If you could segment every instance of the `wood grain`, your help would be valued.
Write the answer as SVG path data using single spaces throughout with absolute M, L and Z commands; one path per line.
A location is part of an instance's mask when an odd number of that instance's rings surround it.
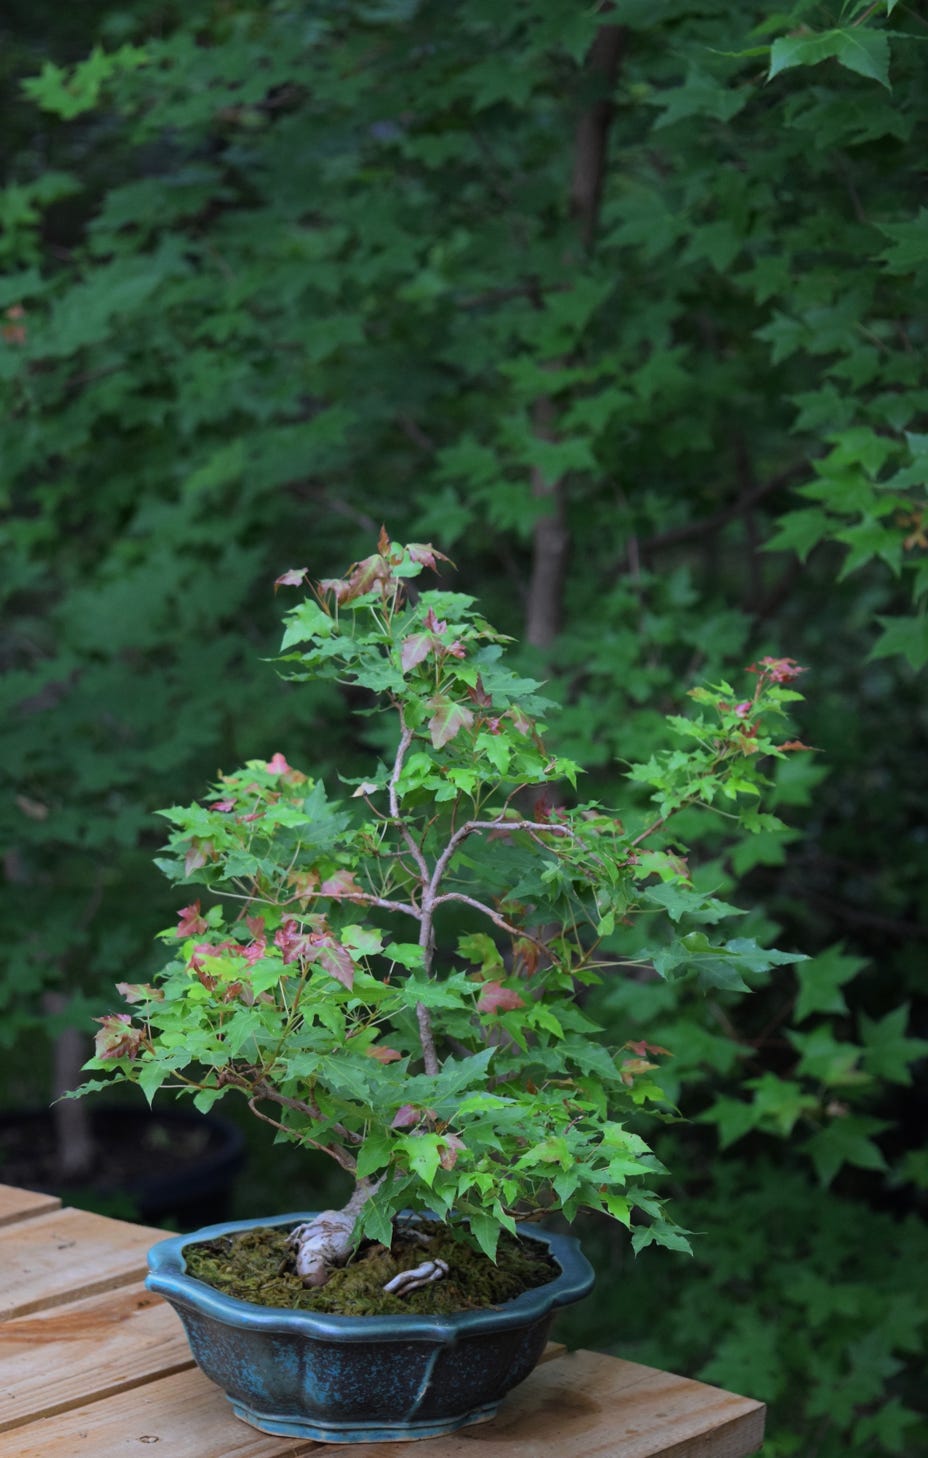
M 224 1396 L 194 1366 L 177 1315 L 141 1285 L 147 1250 L 164 1233 L 81 1211 L 57 1208 L 54 1199 L 0 1186 L 0 1317 L 6 1318 L 0 1326 L 0 1458 L 121 1458 L 154 1444 L 165 1458 L 299 1458 L 333 1452 L 330 1445 L 264 1435 L 236 1420 Z M 496 1419 L 443 1438 L 412 1443 L 353 1445 L 350 1458 L 747 1458 L 763 1441 L 764 1405 L 707 1385 L 597 1353 L 566 1355 L 551 1345 L 537 1370 L 506 1399 Z
M 21 1189 L 0 1183 L 0 1227 L 39 1214 L 48 1213 L 60 1208 L 61 1201 L 55 1196 Z
M 136 1284 L 0 1323 L 0 1432 L 99 1399 L 194 1364 L 180 1321 L 172 1309 L 159 1297 L 147 1292 L 142 1284 Z
M 361 1444 L 350 1449 L 354 1458 L 476 1458 L 745 1458 L 759 1447 L 763 1439 L 764 1405 L 707 1385 L 597 1353 L 579 1352 L 541 1366 L 507 1398 L 496 1418 L 447 1437 L 404 1445 Z
M 763 1405 L 708 1386 L 595 1353 L 584 1352 L 546 1362 L 506 1401 L 497 1419 L 440 1439 L 404 1443 L 352 1445 L 350 1458 L 747 1458 L 763 1441 Z M 165 1443 L 158 1451 L 173 1458 L 299 1458 L 332 1450 L 326 1445 L 264 1436 L 237 1421 L 223 1397 L 197 1370 L 189 1370 L 0 1435 L 0 1458 L 121 1458 L 140 1444 Z
M 0 1228 L 0 1319 L 23 1315 L 142 1279 L 146 1271 L 146 1251 L 164 1232 L 73 1209 L 63 1209 L 25 1219 Z
M 309 1454 L 333 1453 L 332 1447 L 263 1435 L 236 1419 L 223 1395 L 196 1368 L 179 1373 L 113 1397 L 0 1434 L 0 1458 L 124 1458 L 151 1454 L 153 1458 L 302 1458 Z M 389 1458 L 415 1445 L 387 1445 Z

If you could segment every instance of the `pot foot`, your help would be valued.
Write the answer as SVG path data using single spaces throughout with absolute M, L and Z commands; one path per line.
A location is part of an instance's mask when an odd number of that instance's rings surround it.
M 231 1400 L 235 1416 L 252 1427 L 268 1434 L 313 1440 L 328 1443 L 403 1442 L 439 1436 L 456 1431 L 463 1427 L 488 1421 L 496 1415 L 499 1403 L 492 1403 L 459 1416 L 429 1421 L 412 1420 L 379 1424 L 375 1421 L 365 1422 L 326 1423 L 290 1416 L 256 1413 L 243 1404 Z

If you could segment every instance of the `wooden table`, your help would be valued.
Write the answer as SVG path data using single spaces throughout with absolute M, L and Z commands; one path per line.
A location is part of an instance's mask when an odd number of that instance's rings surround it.
M 178 1317 L 166 1303 L 144 1290 L 145 1251 L 163 1232 L 60 1206 L 54 1198 L 0 1185 L 0 1458 L 156 1458 L 296 1458 L 341 1448 L 309 1441 L 266 1436 L 237 1421 L 222 1394 L 194 1367 Z M 365 1443 L 343 1450 L 354 1458 L 741 1458 L 757 1450 L 763 1438 L 764 1405 L 707 1385 L 590 1351 L 567 1355 L 551 1347 L 548 1358 L 505 1402 L 496 1419 L 442 1438 L 402 1444 Z

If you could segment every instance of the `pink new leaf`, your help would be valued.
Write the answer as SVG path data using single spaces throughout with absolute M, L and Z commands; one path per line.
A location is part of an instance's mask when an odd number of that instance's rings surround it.
M 436 711 L 429 722 L 429 731 L 434 749 L 440 749 L 454 739 L 461 729 L 473 726 L 474 716 L 471 710 L 443 696 L 435 696 L 428 703 Z
M 423 1111 L 416 1106 L 407 1103 L 398 1109 L 391 1123 L 391 1128 L 403 1129 L 411 1127 L 419 1123 L 423 1115 Z
M 355 965 L 347 949 L 328 934 L 313 934 L 307 938 L 303 953 L 307 960 L 317 962 L 332 976 L 350 991 L 353 986 Z
M 196 870 L 205 866 L 209 857 L 215 851 L 211 842 L 203 842 L 194 840 L 186 854 L 184 862 L 184 868 L 185 876 L 189 876 Z
M 411 543 L 407 545 L 407 550 L 411 559 L 415 562 L 437 572 L 436 561 L 448 562 L 453 568 L 454 565 L 450 558 L 438 551 L 430 544 Z
M 348 870 L 340 870 L 324 881 L 319 888 L 319 895 L 340 899 L 355 900 L 364 897 L 364 892 L 357 882 L 352 872 Z
M 506 987 L 498 981 L 492 981 L 485 984 L 477 1004 L 478 1011 L 493 1014 L 516 1009 L 525 1006 L 524 1001 L 519 994 L 512 989 Z
M 460 1153 L 466 1147 L 464 1143 L 457 1135 L 450 1133 L 444 1135 L 439 1160 L 441 1167 L 448 1172 L 453 1169 Z
M 175 934 L 179 937 L 198 936 L 208 931 L 208 924 L 206 920 L 200 913 L 200 899 L 181 909 L 178 914 L 179 918 Z M 205 859 L 201 864 L 205 863 Z
M 286 585 L 292 585 L 296 586 L 300 585 L 305 581 L 308 574 L 308 569 L 305 568 L 301 569 L 291 569 L 285 572 L 275 579 L 274 584 L 275 594 L 279 587 Z
M 129 1004 L 147 1001 L 164 1001 L 164 991 L 149 984 L 131 984 L 127 982 L 120 982 L 116 984 L 116 989 L 124 999 Z
M 101 1029 L 95 1036 L 95 1052 L 97 1057 L 101 1059 L 127 1058 L 132 1060 L 137 1056 L 143 1037 L 142 1030 L 131 1025 L 131 1016 L 126 1014 L 111 1014 L 93 1020 L 101 1024 Z
M 401 657 L 402 670 L 404 674 L 408 672 L 426 659 L 433 648 L 434 641 L 431 635 L 427 633 L 412 634 L 402 642 Z
M 397 1050 L 386 1046 L 372 1045 L 364 1049 L 366 1056 L 374 1059 L 383 1064 L 388 1064 L 402 1059 L 403 1054 Z

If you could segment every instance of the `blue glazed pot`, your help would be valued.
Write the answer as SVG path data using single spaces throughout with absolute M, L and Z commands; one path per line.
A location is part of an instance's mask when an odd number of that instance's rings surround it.
M 150 1250 L 147 1288 L 165 1297 L 180 1315 L 196 1362 L 207 1376 L 223 1389 L 237 1416 L 264 1432 L 325 1442 L 398 1441 L 443 1434 L 493 1416 L 502 1397 L 531 1372 L 543 1350 L 555 1309 L 587 1295 L 595 1276 L 574 1238 L 522 1226 L 519 1234 L 546 1247 L 561 1270 L 553 1280 L 496 1307 L 441 1316 L 340 1316 L 256 1306 L 220 1293 L 185 1273 L 184 1247 L 258 1226 L 291 1226 L 314 1217 L 303 1212 L 267 1220 L 224 1223 L 160 1242 Z

